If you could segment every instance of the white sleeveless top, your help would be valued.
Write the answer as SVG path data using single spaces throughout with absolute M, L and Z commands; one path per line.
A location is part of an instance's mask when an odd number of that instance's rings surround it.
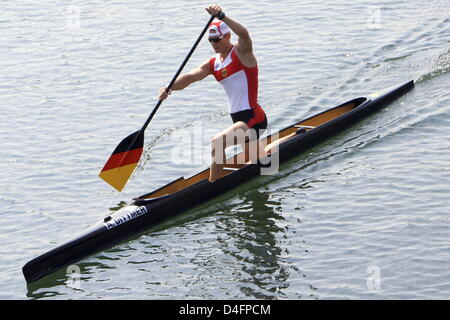
M 230 114 L 250 109 L 260 108 L 257 102 L 258 90 L 258 66 L 248 68 L 241 63 L 235 52 L 235 48 L 234 45 L 230 52 L 223 61 L 219 53 L 210 59 L 210 68 L 216 79 L 224 88 L 228 98 L 228 109 Z

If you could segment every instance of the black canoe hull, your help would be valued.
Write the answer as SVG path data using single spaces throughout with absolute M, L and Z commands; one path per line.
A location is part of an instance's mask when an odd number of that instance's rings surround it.
M 213 198 L 259 175 L 261 168 L 259 163 L 258 165 L 248 165 L 211 183 L 207 180 L 202 180 L 188 187 L 167 196 L 146 200 L 144 196 L 140 197 L 133 203 L 117 211 L 82 234 L 25 264 L 22 270 L 27 282 L 33 282 L 44 276 L 54 272 L 100 250 L 111 247 L 117 243 L 138 234 L 146 229 L 196 206 L 205 201 Z M 358 106 L 342 115 L 328 122 L 280 144 L 278 152 L 279 162 L 282 163 L 292 157 L 300 154 L 311 147 L 354 124 L 359 120 L 376 111 L 407 92 L 413 88 L 414 82 L 410 81 L 371 98 L 360 98 L 356 99 Z

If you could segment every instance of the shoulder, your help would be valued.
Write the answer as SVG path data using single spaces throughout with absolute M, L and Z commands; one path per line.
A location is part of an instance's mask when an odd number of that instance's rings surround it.
M 203 63 L 203 65 L 206 69 L 206 66 L 211 72 L 211 74 L 214 70 L 214 66 L 217 58 L 217 55 L 211 57 Z
M 252 50 L 244 50 L 240 48 L 239 43 L 235 45 L 234 53 L 245 67 L 249 68 L 256 67 L 257 65 L 257 60 Z

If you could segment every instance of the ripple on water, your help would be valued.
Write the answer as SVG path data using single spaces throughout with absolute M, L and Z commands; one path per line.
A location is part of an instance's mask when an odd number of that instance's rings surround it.
M 411 79 L 418 79 L 414 90 L 378 113 L 282 166 L 276 175 L 257 179 L 163 226 L 78 262 L 82 275 L 80 290 L 69 288 L 65 269 L 25 288 L 20 268 L 28 260 L 87 228 L 116 207 L 182 175 L 188 176 L 209 166 L 209 138 L 231 120 L 225 112 L 225 93 L 212 79 L 172 95 L 160 109 L 146 132 L 146 154 L 134 176 L 122 193 L 115 193 L 96 176 L 118 141 L 139 128 L 153 108 L 158 88 L 168 83 L 198 34 L 206 16 L 201 1 L 190 2 L 182 12 L 168 2 L 153 3 L 136 0 L 133 5 L 118 2 L 74 4 L 80 11 L 80 28 L 69 28 L 67 7 L 45 2 L 31 11 L 19 2 L 6 4 L 0 23 L 7 36 L 2 43 L 0 66 L 2 70 L 0 128 L 2 155 L 0 161 L 1 261 L 2 297 L 40 299 L 156 298 L 235 299 L 250 298 L 273 299 L 334 299 L 447 298 L 450 291 L 448 236 L 449 232 L 448 191 L 450 185 L 448 131 L 450 120 L 448 90 L 449 75 L 448 42 L 448 11 L 445 2 L 388 2 L 379 7 L 380 23 L 374 25 L 372 3 L 327 3 L 326 8 L 318 1 L 277 3 L 227 2 L 226 12 L 249 28 L 259 65 L 260 81 L 259 98 L 274 130 L 348 100 Z M 173 162 L 172 151 L 180 145 L 180 136 L 190 137 L 198 124 L 204 129 L 201 161 L 187 164 Z M 198 65 L 213 53 L 208 43 L 202 41 L 185 70 Z M 369 289 L 373 267 L 379 268 L 381 289 Z M 285 21 L 296 21 L 296 32 L 292 32 L 292 24 Z

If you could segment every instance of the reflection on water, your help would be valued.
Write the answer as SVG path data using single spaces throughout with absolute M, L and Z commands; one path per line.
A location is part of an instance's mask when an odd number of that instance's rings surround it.
M 283 261 L 281 249 L 277 244 L 277 237 L 283 237 L 284 230 L 277 225 L 276 221 L 283 220 L 280 203 L 269 199 L 269 194 L 255 190 L 243 194 L 243 202 L 240 206 L 233 208 L 229 214 L 220 217 L 217 222 L 217 228 L 224 233 L 219 239 L 223 253 L 234 258 L 235 267 L 240 271 L 240 281 L 237 285 L 245 295 L 252 298 L 265 299 L 276 298 L 278 292 L 288 287 L 289 283 L 285 281 L 289 278 L 290 267 L 286 265 L 287 261 Z
M 59 289 L 59 287 L 63 285 L 66 280 L 61 277 L 65 277 L 65 272 L 59 272 L 52 275 L 51 279 L 45 278 L 32 283 L 27 283 L 27 297 L 31 299 L 38 299 L 47 298 L 51 297 L 56 298 L 63 295 Z M 58 273 L 60 275 L 56 278 Z M 53 291 L 52 288 L 56 288 Z
M 80 262 L 75 265 L 71 265 L 36 281 L 31 283 L 27 283 L 27 297 L 33 299 L 51 298 L 58 299 L 65 299 L 65 295 L 72 294 L 77 291 L 83 292 L 83 282 L 89 282 L 92 278 L 92 274 L 97 272 L 102 269 L 110 269 L 111 267 L 107 264 L 89 260 L 85 262 Z
M 235 275 L 235 287 L 248 298 L 265 299 L 277 299 L 289 296 L 284 293 L 295 280 L 296 286 L 305 281 L 305 277 L 298 262 L 293 259 L 289 249 L 292 235 L 283 216 L 282 203 L 270 197 L 270 193 L 255 189 L 240 195 L 242 203 L 233 207 L 224 215 L 219 216 L 216 222 L 217 238 L 221 252 L 227 256 L 226 260 L 230 268 L 233 268 Z M 296 297 L 301 297 L 299 292 Z M 298 225 L 299 220 L 295 219 Z

